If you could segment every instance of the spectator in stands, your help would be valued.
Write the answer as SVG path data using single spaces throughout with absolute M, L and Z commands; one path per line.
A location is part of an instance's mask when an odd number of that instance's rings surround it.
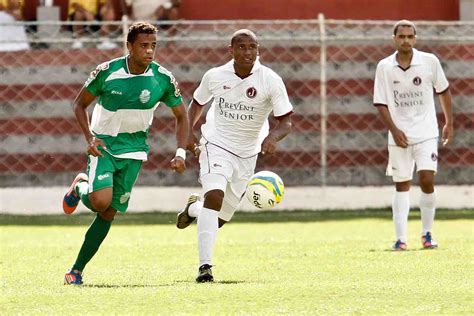
M 87 21 L 91 22 L 96 20 L 103 21 L 111 21 L 115 20 L 115 14 L 112 0 L 69 0 L 69 9 L 68 13 L 71 21 Z M 96 47 L 100 49 L 113 49 L 117 47 L 117 44 L 111 41 L 110 37 L 111 29 L 111 25 L 103 25 L 100 29 L 101 41 Z M 73 25 L 73 35 L 75 39 L 72 46 L 73 49 L 79 49 L 83 47 L 83 43 L 80 39 L 84 31 L 84 25 Z
M 434 176 L 437 171 L 438 157 L 438 141 L 439 133 L 433 91 L 438 95 L 443 112 L 445 124 L 442 130 L 442 146 L 452 143 L 454 135 L 453 126 L 452 104 L 449 84 L 438 59 L 434 54 L 419 51 L 414 48 L 416 41 L 416 27 L 411 21 L 401 20 L 394 25 L 393 32 L 393 40 L 396 49 L 394 53 L 379 62 L 376 70 L 374 92 L 374 104 L 377 108 L 384 123 L 388 130 L 388 158 L 387 175 L 392 177 L 396 191 L 394 195 L 392 209 L 397 240 L 393 246 L 393 250 L 402 251 L 407 249 L 407 232 L 409 209 L 409 194 L 415 166 L 417 172 L 421 194 L 419 204 L 421 213 L 422 227 L 421 242 L 424 249 L 438 248 L 438 244 L 432 237 L 432 227 L 434 222 L 436 201 L 434 182 Z
M 181 0 L 126 0 L 126 3 L 129 8 L 130 15 L 133 20 L 142 20 L 151 22 L 156 21 L 173 21 L 179 19 L 179 11 L 181 3 Z M 161 25 L 161 28 L 168 28 L 170 25 Z
M 25 27 L 17 25 L 0 25 L 0 51 L 11 51 L 26 50 L 30 48 L 27 38 Z M 0 23 L 8 24 L 23 20 L 22 9 L 24 4 L 23 0 L 0 0 Z
M 22 0 L 0 0 L 0 11 L 7 13 L 13 17 L 16 21 L 20 21 L 23 20 L 22 12 L 23 2 Z

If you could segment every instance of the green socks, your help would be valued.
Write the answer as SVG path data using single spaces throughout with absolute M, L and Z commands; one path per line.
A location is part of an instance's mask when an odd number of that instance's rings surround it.
M 99 247 L 107 235 L 113 221 L 107 221 L 103 219 L 97 214 L 96 218 L 93 221 L 85 235 L 85 238 L 75 263 L 72 268 L 74 270 L 78 270 L 82 272 L 87 263 L 91 260 L 99 248 Z
M 87 182 L 83 181 L 78 183 L 75 188 L 76 193 L 78 194 L 81 200 L 86 207 L 93 211 L 88 195 L 89 193 L 89 188 L 88 190 L 89 185 Z

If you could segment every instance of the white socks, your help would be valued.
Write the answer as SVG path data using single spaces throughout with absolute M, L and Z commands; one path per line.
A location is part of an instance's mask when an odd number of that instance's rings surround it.
M 396 235 L 397 238 L 406 243 L 407 237 L 407 232 L 409 208 L 409 192 L 395 192 L 392 205 L 393 219 L 395 225 Z M 427 194 L 428 193 L 421 192 L 419 205 L 420 207 L 422 226 L 422 235 L 426 235 L 427 232 L 431 232 L 432 230 L 435 214 L 436 196 L 435 192 Z
M 218 231 L 218 211 L 202 207 L 202 208 L 197 220 L 198 246 L 200 265 L 207 264 L 212 265 L 212 253 Z
M 197 218 L 199 215 L 203 207 L 203 201 L 202 201 L 199 200 L 192 204 L 191 204 L 189 208 L 188 207 L 188 212 L 189 216 Z
M 408 221 L 409 207 L 410 209 L 409 202 L 409 192 L 395 192 L 392 204 L 393 220 L 395 225 L 396 237 L 402 242 L 407 243 L 407 231 Z
M 427 194 L 428 193 L 421 192 L 419 205 L 421 214 L 422 226 L 422 236 L 426 235 L 427 232 L 431 232 L 432 230 L 435 215 L 435 211 L 436 197 L 435 192 Z

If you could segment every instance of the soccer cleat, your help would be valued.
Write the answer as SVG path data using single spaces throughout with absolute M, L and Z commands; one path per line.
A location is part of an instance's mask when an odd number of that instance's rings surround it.
M 212 269 L 211 271 L 212 266 L 208 264 L 204 264 L 199 267 L 199 273 L 196 279 L 196 282 L 202 283 L 207 282 L 213 282 L 214 280 L 212 273 Z
M 82 275 L 79 271 L 70 269 L 65 275 L 64 280 L 64 285 L 81 285 L 83 284 L 82 279 Z
M 430 232 L 427 232 L 426 235 L 422 236 L 422 244 L 424 249 L 434 249 L 438 247 L 438 245 L 436 241 L 432 239 L 432 236 Z
M 178 229 L 183 229 L 189 226 L 195 219 L 195 217 L 191 217 L 188 212 L 189 207 L 194 203 L 198 201 L 200 195 L 196 193 L 192 193 L 189 197 L 187 203 L 185 207 L 177 216 L 177 220 L 176 225 Z
M 88 177 L 87 175 L 83 173 L 79 173 L 75 178 L 72 183 L 65 195 L 63 199 L 63 209 L 64 213 L 69 214 L 73 213 L 77 207 L 80 200 L 80 198 L 75 191 L 75 188 L 78 183 L 84 181 L 88 182 Z
M 397 240 L 395 244 L 392 246 L 392 250 L 395 251 L 405 251 L 407 248 L 407 244 L 403 242 L 402 242 L 399 240 Z

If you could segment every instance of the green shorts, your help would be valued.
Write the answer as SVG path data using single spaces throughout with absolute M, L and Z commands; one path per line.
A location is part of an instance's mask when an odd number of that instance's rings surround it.
M 89 177 L 89 193 L 105 188 L 112 187 L 113 189 L 113 194 L 111 207 L 118 211 L 123 212 L 127 210 L 132 189 L 137 179 L 142 164 L 142 160 L 127 159 L 117 158 L 102 150 L 104 157 L 96 157 L 89 155 L 88 158 L 87 172 Z

